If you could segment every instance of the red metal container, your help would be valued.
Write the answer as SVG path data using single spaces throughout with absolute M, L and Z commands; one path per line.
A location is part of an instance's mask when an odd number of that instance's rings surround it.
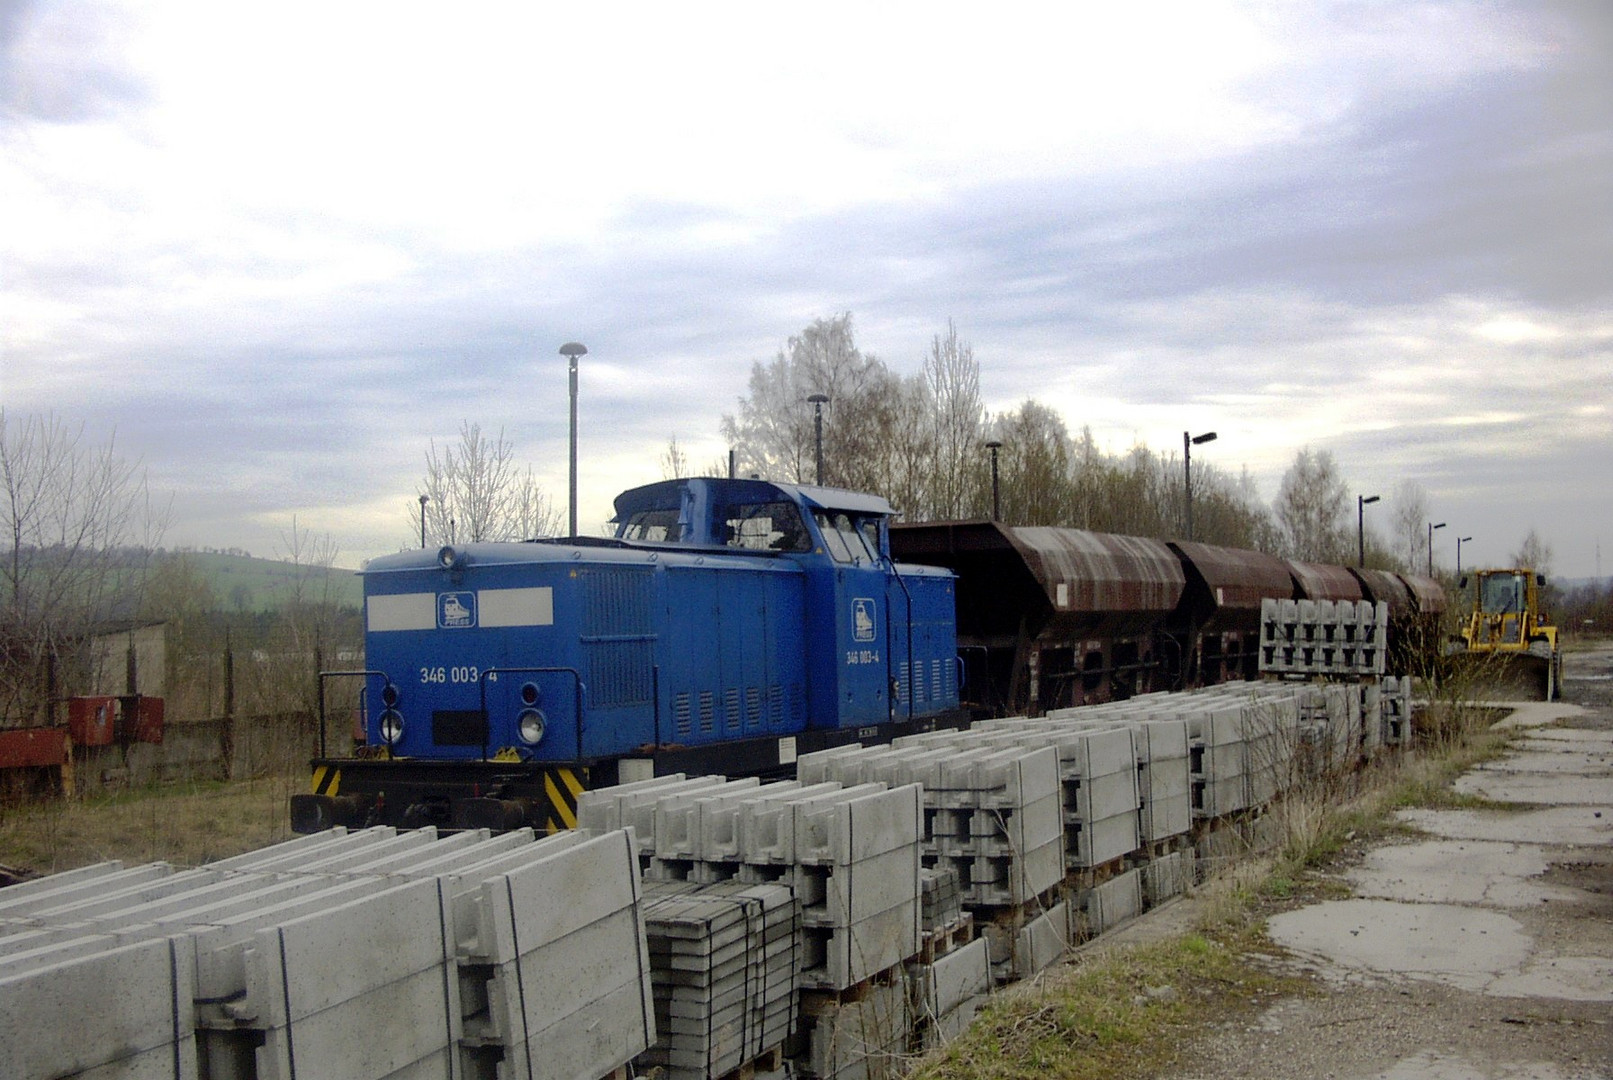
M 160 744 L 163 740 L 165 705 L 164 698 L 140 696 L 131 699 L 127 698 L 123 699 L 126 713 L 125 722 L 130 725 L 133 740 L 147 743 Z M 127 715 L 131 705 L 133 709 L 133 717 Z
M 61 766 L 68 762 L 70 755 L 69 732 L 62 728 L 20 728 L 0 731 L 0 769 L 48 766 Z
M 98 746 L 109 745 L 114 741 L 115 721 L 118 709 L 118 699 L 110 696 L 81 696 L 68 699 L 68 729 L 76 746 Z

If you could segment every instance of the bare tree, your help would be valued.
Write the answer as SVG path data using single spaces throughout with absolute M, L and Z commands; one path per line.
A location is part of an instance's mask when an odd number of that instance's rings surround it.
M 1535 528 L 1531 527 L 1518 548 L 1511 556 L 1513 566 L 1530 569 L 1541 575 L 1550 576 L 1554 554 L 1552 546 L 1541 538 Z
M 9 545 L 0 564 L 4 608 L 0 618 L 0 718 L 36 723 L 45 721 L 47 700 L 66 691 L 65 683 L 83 667 L 87 637 L 110 618 L 132 616 L 139 606 L 147 562 L 166 525 L 167 512 L 152 506 L 144 469 L 118 454 L 114 436 L 101 445 L 86 440 L 83 424 L 72 426 L 53 414 L 27 416 L 19 423 L 0 409 L 0 542 Z
M 991 434 L 1003 444 L 999 454 L 1000 498 L 1003 522 L 1013 525 L 1067 525 L 1076 515 L 1075 486 L 1071 478 L 1071 447 L 1067 427 L 1055 411 L 1033 400 L 1027 400 L 1016 411 L 994 418 Z M 989 513 L 991 496 L 988 477 L 981 516 Z
M 959 340 L 955 324 L 949 318 L 946 336 L 934 335 L 923 373 L 933 425 L 933 466 L 927 511 L 931 517 L 944 520 L 962 517 L 970 491 L 978 487 L 978 474 L 985 413 L 979 386 L 979 369 L 970 344 Z
M 722 426 L 725 439 L 738 450 L 741 475 L 754 474 L 788 482 L 803 483 L 815 481 L 816 439 L 814 406 L 807 400 L 814 394 L 824 394 L 824 483 L 849 485 L 848 472 L 866 467 L 857 457 L 869 435 L 870 415 L 877 412 L 879 390 L 888 388 L 889 373 L 877 359 L 862 354 L 855 344 L 850 312 L 816 321 L 792 338 L 769 364 L 753 363 L 747 396 L 740 399 L 738 415 L 724 415 Z
M 500 431 L 495 439 L 485 437 L 479 425 L 466 421 L 461 424 L 459 443 L 441 448 L 433 440 L 426 456 L 426 474 L 417 494 L 428 497 L 424 509 L 428 543 L 522 540 L 544 535 L 559 535 L 563 517 L 538 485 L 529 467 L 521 468 L 515 464 L 513 446 Z M 417 501 L 410 507 L 410 522 L 418 528 L 420 508 Z
M 662 469 L 663 479 L 678 479 L 688 475 L 688 461 L 686 455 L 679 446 L 675 434 L 669 438 L 667 447 L 660 459 Z
M 335 638 L 336 610 L 332 577 L 338 549 L 329 534 L 316 534 L 301 526 L 294 514 L 288 529 L 281 532 L 274 556 L 291 567 L 290 594 L 279 613 L 275 662 L 272 666 L 274 685 L 266 696 L 267 701 L 279 697 L 278 709 L 296 708 L 311 714 L 317 709 L 317 673 L 325 662 L 324 652 L 332 646 Z
M 556 506 L 539 484 L 528 465 L 517 477 L 510 501 L 510 514 L 504 539 L 515 540 L 560 535 L 565 521 L 564 512 Z
M 1298 452 L 1293 464 L 1284 475 L 1274 507 L 1274 515 L 1283 535 L 1285 549 L 1291 557 L 1310 561 L 1345 562 L 1349 553 L 1349 538 L 1346 526 L 1348 491 L 1330 451 L 1305 448 Z
M 1428 496 L 1422 485 L 1414 479 L 1399 481 L 1390 497 L 1390 504 L 1393 535 L 1391 550 L 1396 560 L 1405 570 L 1416 572 L 1418 567 L 1426 568 L 1428 557 L 1428 538 L 1427 525 L 1431 522 Z

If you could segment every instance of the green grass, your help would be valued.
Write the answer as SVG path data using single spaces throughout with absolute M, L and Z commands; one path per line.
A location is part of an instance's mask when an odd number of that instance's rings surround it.
M 129 791 L 107 796 L 64 799 L 0 808 L 0 864 L 43 874 L 114 859 L 132 865 L 159 860 L 194 866 L 290 838 L 288 804 L 291 792 L 304 790 L 305 778 L 285 776 L 251 781 L 191 783 Z
M 1210 1014 L 1218 1017 L 1250 1012 L 1277 995 L 1305 991 L 1305 982 L 1261 970 L 1245 959 L 1245 953 L 1270 947 L 1259 935 L 1244 932 L 1229 934 L 1194 933 L 1152 945 L 1094 952 L 1044 977 L 1033 989 L 1004 992 L 984 1011 L 969 1031 L 920 1063 L 914 1080 L 1016 1080 L 1047 1076 L 1064 1080 L 1120 1080 L 1147 1075 L 1173 1062 L 1179 1037 Z

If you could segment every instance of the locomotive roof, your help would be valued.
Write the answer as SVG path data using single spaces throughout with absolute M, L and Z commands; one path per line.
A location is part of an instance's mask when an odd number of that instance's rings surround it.
M 680 478 L 637 487 L 622 493 L 615 499 L 616 521 L 639 511 L 678 508 L 686 491 L 704 489 L 701 493 L 711 501 L 751 503 L 789 501 L 810 510 L 837 510 L 860 514 L 894 515 L 894 508 L 882 497 L 823 486 L 786 484 L 754 479 Z M 589 548 L 589 560 L 631 563 L 662 555 L 647 554 L 641 546 L 607 537 L 572 537 L 520 542 L 482 542 L 451 545 L 461 559 L 483 565 L 551 562 L 574 557 L 576 548 Z M 362 573 L 369 574 L 438 567 L 441 553 L 434 549 L 404 551 L 370 560 Z
M 879 496 L 824 486 L 791 484 L 757 479 L 734 479 L 715 477 L 703 477 L 666 480 L 630 489 L 617 496 L 614 504 L 618 520 L 635 510 L 677 507 L 684 491 L 698 485 L 707 487 L 714 496 L 748 501 L 787 500 L 813 509 L 842 510 L 854 513 L 892 515 L 896 512 L 887 500 Z

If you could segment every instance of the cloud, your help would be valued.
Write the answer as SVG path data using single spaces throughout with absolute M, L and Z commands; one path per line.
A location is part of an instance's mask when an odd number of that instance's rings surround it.
M 1559 532 L 1613 529 L 1604 487 L 1609 418 L 1585 404 L 1609 399 L 1613 146 L 1610 17 L 1602 7 L 1447 3 L 1412 7 L 1196 5 L 1168 25 L 1116 9 L 1038 15 L 942 5 L 914 11 L 833 5 L 788 24 L 755 7 L 633 12 L 492 6 L 425 21 L 417 8 L 278 6 L 0 7 L 8 151 L 0 189 L 29 212 L 8 223 L 0 314 L 8 409 L 66 401 L 134 447 L 173 491 L 192 540 L 268 550 L 277 515 L 330 531 L 351 557 L 408 542 L 410 500 L 429 440 L 451 438 L 465 417 L 506 432 L 552 492 L 565 493 L 566 385 L 559 343 L 582 339 L 583 518 L 602 521 L 618 487 L 660 477 L 657 457 L 672 434 L 700 466 L 724 451 L 715 434 L 750 372 L 814 317 L 852 310 L 863 349 L 910 373 L 949 316 L 974 347 L 994 410 L 1035 395 L 1118 451 L 1141 439 L 1169 452 L 1184 427 L 1222 432 L 1206 463 L 1247 464 L 1269 495 L 1300 444 L 1327 445 L 1359 483 L 1387 489 L 1409 474 L 1479 518 L 1555 513 Z
M 0 139 L 11 140 L 3 131 L 33 121 L 55 124 L 82 124 L 126 115 L 149 99 L 148 81 L 124 63 L 119 53 L 127 41 L 127 25 L 115 10 L 90 3 L 70 4 L 9 0 L 0 6 Z

